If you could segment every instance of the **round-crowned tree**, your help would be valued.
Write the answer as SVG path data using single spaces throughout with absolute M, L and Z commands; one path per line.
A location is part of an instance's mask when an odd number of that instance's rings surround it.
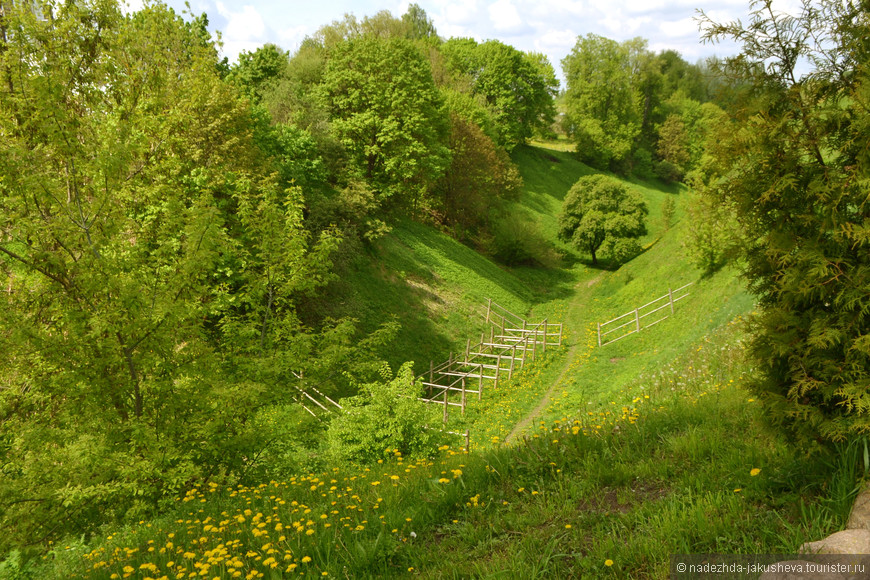
M 598 254 L 604 253 L 615 262 L 622 263 L 640 251 L 639 238 L 647 233 L 645 218 L 649 210 L 639 193 L 630 190 L 618 180 L 602 175 L 592 175 L 580 178 L 569 191 L 565 198 L 559 220 L 559 238 L 570 243 L 577 249 L 591 254 L 593 264 L 597 264 Z

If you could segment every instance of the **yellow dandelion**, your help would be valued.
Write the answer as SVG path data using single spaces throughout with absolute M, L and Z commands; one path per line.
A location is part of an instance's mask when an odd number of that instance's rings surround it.
M 604 563 L 605 565 L 605 566 L 609 567 L 613 566 L 614 563 L 612 559 L 606 559 Z
M 759 468 L 753 468 L 750 472 L 750 476 L 757 476 L 761 471 L 761 469 Z

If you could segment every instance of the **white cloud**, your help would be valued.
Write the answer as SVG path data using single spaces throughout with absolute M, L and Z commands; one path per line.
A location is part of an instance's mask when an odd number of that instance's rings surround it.
M 659 29 L 666 38 L 676 38 L 697 37 L 699 33 L 698 28 L 698 24 L 692 17 L 688 17 L 679 20 L 671 21 L 664 21 L 659 24 Z
M 576 42 L 578 34 L 571 30 L 553 30 L 551 29 L 534 39 L 535 50 L 546 54 L 553 53 L 562 53 L 567 54 L 572 49 Z M 559 65 L 551 59 L 551 63 L 555 66 Z
M 299 25 L 284 29 L 278 32 L 279 41 L 277 44 L 286 50 L 295 51 L 299 46 L 306 36 L 310 35 L 311 31 L 304 25 Z
M 488 10 L 492 24 L 496 31 L 508 34 L 522 32 L 527 26 L 527 25 L 512 2 L 512 0 L 498 0 L 489 6 Z
M 221 2 L 217 2 L 216 5 L 219 14 L 227 19 L 228 23 L 224 32 L 225 41 L 241 42 L 250 41 L 254 41 L 263 37 L 266 31 L 266 26 L 260 14 L 254 6 L 250 5 L 245 5 L 241 12 L 233 12 L 227 9 L 225 5 Z

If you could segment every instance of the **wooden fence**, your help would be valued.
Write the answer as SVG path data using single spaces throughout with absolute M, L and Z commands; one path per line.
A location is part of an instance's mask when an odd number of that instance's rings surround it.
M 498 388 L 498 384 L 504 374 L 510 379 L 517 367 L 523 368 L 529 359 L 534 360 L 539 350 L 545 354 L 547 347 L 562 346 L 562 323 L 549 323 L 547 319 L 533 325 L 488 299 L 486 307 L 485 319 L 489 327 L 489 336 L 481 334 L 479 341 L 472 344 L 471 339 L 467 339 L 465 351 L 454 356 L 451 352 L 447 361 L 436 366 L 431 360 L 429 371 L 418 378 L 427 393 L 418 399 L 426 403 L 443 405 L 443 422 L 448 422 L 448 407 L 459 407 L 464 415 L 469 396 L 476 396 L 479 402 L 482 398 L 485 385 L 490 384 L 494 388 Z
M 669 289 L 667 294 L 616 318 L 597 325 L 598 341 L 599 347 L 615 342 L 630 335 L 652 326 L 674 314 L 674 304 L 689 295 L 687 288 L 693 284 L 689 283 L 675 290 Z M 653 315 L 664 309 L 670 309 L 663 316 L 652 322 L 643 322 L 645 318 Z M 617 326 L 607 327 L 619 323 Z M 617 333 L 609 338 L 613 333 Z
M 296 399 L 303 409 L 320 421 L 324 413 L 343 411 L 343 407 L 338 403 L 323 393 L 315 387 L 310 385 L 303 385 L 304 388 L 294 385 L 291 386 L 298 392 Z M 294 376 L 302 382 L 304 380 L 302 374 L 291 371 Z M 320 415 L 314 412 L 308 405 L 320 409 Z M 312 395 L 309 391 L 312 391 L 316 396 Z

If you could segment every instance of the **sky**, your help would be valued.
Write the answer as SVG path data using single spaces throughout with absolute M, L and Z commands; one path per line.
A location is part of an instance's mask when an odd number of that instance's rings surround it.
M 714 55 L 722 57 L 739 53 L 737 46 L 729 42 L 714 45 L 701 43 L 697 18 L 700 7 L 715 21 L 748 20 L 748 0 L 416 0 L 433 21 L 441 38 L 470 37 L 479 41 L 497 39 L 520 50 L 540 52 L 546 54 L 561 80 L 561 60 L 571 51 L 579 36 L 593 33 L 619 41 L 641 36 L 648 41 L 648 47 L 655 52 L 674 48 L 690 63 Z M 405 0 L 188 0 L 194 14 L 207 13 L 212 31 L 221 30 L 224 54 L 233 63 L 241 51 L 253 51 L 269 41 L 293 53 L 305 37 L 312 34 L 320 27 L 351 13 L 360 18 L 386 9 L 396 16 L 405 13 L 410 2 Z M 793 11 L 799 0 L 775 0 L 774 7 L 786 11 Z M 164 0 L 180 13 L 185 7 L 185 0 Z M 126 0 L 133 11 L 141 4 L 141 0 Z

